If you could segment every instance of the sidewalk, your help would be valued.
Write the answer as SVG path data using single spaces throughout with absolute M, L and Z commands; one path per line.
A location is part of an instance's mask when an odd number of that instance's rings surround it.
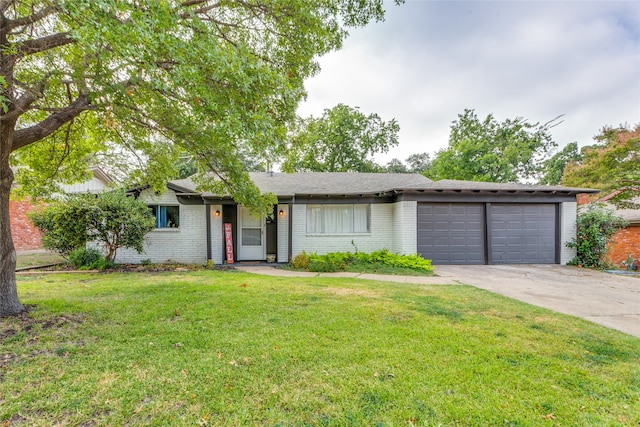
M 235 265 L 235 269 L 241 271 L 257 274 L 271 276 L 294 277 L 316 277 L 339 278 L 354 278 L 370 280 L 385 281 L 401 283 L 421 284 L 430 285 L 456 285 L 461 283 L 451 277 L 429 276 L 409 276 L 389 275 L 347 272 L 327 273 L 303 272 L 299 271 L 287 270 L 266 265 Z

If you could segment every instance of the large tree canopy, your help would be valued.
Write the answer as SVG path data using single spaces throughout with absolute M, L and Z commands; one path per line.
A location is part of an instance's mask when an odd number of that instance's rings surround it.
M 536 178 L 541 171 L 543 161 L 547 153 L 556 145 L 548 130 L 556 123 L 556 119 L 544 124 L 532 124 L 520 117 L 499 122 L 491 114 L 481 121 L 473 110 L 468 109 L 452 123 L 449 141 L 449 147 L 437 152 L 429 171 L 430 179 L 455 179 L 477 181 L 506 182 L 516 182 L 527 179 Z
M 564 185 L 602 189 L 606 192 L 616 192 L 615 197 L 611 200 L 623 207 L 638 208 L 638 203 L 634 203 L 634 198 L 640 195 L 640 123 L 633 128 L 625 126 L 603 128 L 600 134 L 595 137 L 596 144 L 583 147 L 581 151 L 581 160 L 567 164 L 561 181 Z
M 52 182 L 74 180 L 84 173 L 88 155 L 116 149 L 123 161 L 136 160 L 141 167 L 127 173 L 137 181 L 160 187 L 164 177 L 175 174 L 176 159 L 186 151 L 194 157 L 202 174 L 196 178 L 203 189 L 229 193 L 243 204 L 265 209 L 271 198 L 263 198 L 248 178 L 235 154 L 240 148 L 259 153 L 285 140 L 285 123 L 293 118 L 297 104 L 304 95 L 303 80 L 317 72 L 316 56 L 340 47 L 348 26 L 359 26 L 383 17 L 382 0 L 56 0 L 0 0 L 0 240 L 0 316 L 24 310 L 17 298 L 14 273 L 15 255 L 9 229 L 8 199 L 14 179 L 9 161 L 28 166 L 19 170 L 31 190 L 52 191 Z M 220 179 L 212 181 L 211 172 Z
M 544 161 L 542 171 L 542 176 L 538 182 L 538 184 L 545 185 L 556 185 L 560 183 L 567 164 L 580 161 L 582 157 L 578 149 L 578 145 L 575 141 L 568 144 L 562 149 L 557 152 L 551 157 Z
M 321 117 L 317 118 L 312 117 L 301 120 L 291 136 L 291 145 L 287 151 L 285 160 L 282 166 L 282 171 L 351 172 L 374 172 L 381 168 L 370 157 L 377 153 L 387 152 L 389 148 L 398 144 L 398 138 L 399 126 L 394 119 L 386 123 L 376 114 L 366 115 L 355 108 L 343 104 L 339 104 L 331 109 L 326 109 Z

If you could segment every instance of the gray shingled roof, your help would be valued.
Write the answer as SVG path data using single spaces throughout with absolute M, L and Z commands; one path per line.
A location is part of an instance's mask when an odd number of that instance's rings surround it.
M 568 191 L 579 193 L 597 193 L 599 190 L 559 186 L 535 185 L 529 184 L 507 183 L 482 182 L 455 180 L 441 180 L 437 181 L 432 181 L 426 188 L 438 190 L 485 190 L 490 191 L 494 190 L 501 191 Z
M 640 209 L 620 209 L 615 211 L 615 213 L 623 218 L 631 225 L 640 225 Z
M 279 173 L 250 172 L 250 177 L 263 193 L 269 192 L 281 197 L 297 195 L 373 195 L 395 191 L 423 191 L 454 190 L 485 191 L 552 192 L 592 193 L 596 190 L 556 186 L 531 185 L 527 184 L 481 182 L 450 180 L 433 181 L 419 174 L 358 173 L 305 172 L 301 173 Z M 187 179 L 170 181 L 172 187 L 180 189 L 187 193 L 197 193 L 195 185 L 188 177 Z M 203 193 L 203 196 L 214 196 L 210 193 Z
M 270 174 L 262 172 L 250 172 L 250 177 L 263 193 L 270 192 L 278 196 L 343 194 L 376 194 L 406 188 L 423 188 L 433 182 L 420 174 L 353 173 L 343 173 L 339 172 L 277 173 Z M 195 192 L 195 186 L 191 180 L 187 179 L 171 181 L 170 183 L 189 192 Z

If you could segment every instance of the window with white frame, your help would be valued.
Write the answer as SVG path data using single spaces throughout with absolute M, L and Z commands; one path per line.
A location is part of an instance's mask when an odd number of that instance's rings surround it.
M 320 205 L 307 205 L 307 234 L 337 234 L 370 233 L 370 205 L 366 204 L 322 204 Z
M 179 218 L 180 211 L 179 206 L 161 205 L 149 205 L 156 220 L 156 229 L 173 228 L 179 228 L 180 223 Z

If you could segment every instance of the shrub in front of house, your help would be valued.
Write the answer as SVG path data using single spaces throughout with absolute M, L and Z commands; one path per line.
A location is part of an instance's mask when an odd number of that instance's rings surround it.
M 84 270 L 87 269 L 94 269 L 103 270 L 110 267 L 114 264 L 107 260 L 102 254 L 100 250 L 93 248 L 80 248 L 71 252 L 68 259 L 69 263 L 78 269 Z
M 294 269 L 315 272 L 330 272 L 366 270 L 373 266 L 388 267 L 394 268 L 415 270 L 421 272 L 428 273 L 433 271 L 431 260 L 425 259 L 418 254 L 404 255 L 393 253 L 386 249 L 382 249 L 371 253 L 358 252 L 354 253 L 348 252 L 334 252 L 322 255 L 314 253 L 310 254 L 303 252 L 292 259 L 290 266 Z
M 576 249 L 576 257 L 567 264 L 572 265 L 577 265 L 590 268 L 601 269 L 608 268 L 609 266 L 605 258 L 607 248 L 607 244 L 618 230 L 626 226 L 626 221 L 621 217 L 616 215 L 614 211 L 596 203 L 589 205 L 588 209 L 578 214 L 576 225 L 577 231 L 574 239 L 565 246 Z

